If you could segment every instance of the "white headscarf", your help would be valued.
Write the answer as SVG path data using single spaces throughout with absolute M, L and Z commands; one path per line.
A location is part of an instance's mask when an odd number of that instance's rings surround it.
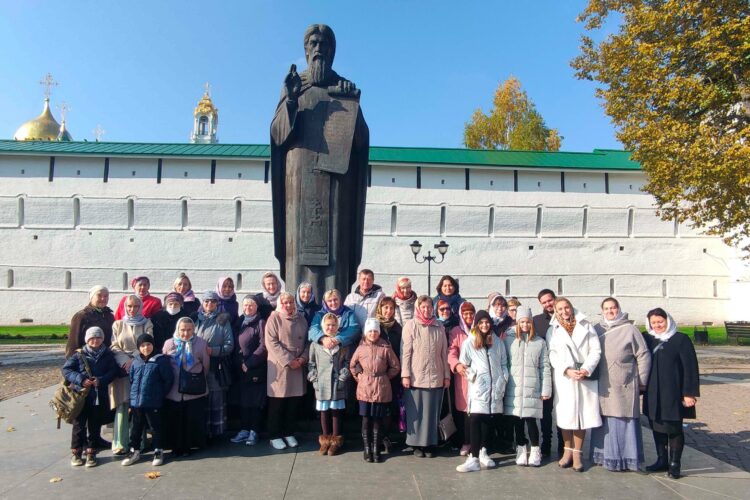
M 668 341 L 677 331 L 677 326 L 673 319 L 669 313 L 667 313 L 667 327 L 666 331 L 660 334 L 654 332 L 650 325 L 650 322 L 648 316 L 646 323 L 647 329 L 647 333 L 652 336 L 656 339 L 662 342 Z

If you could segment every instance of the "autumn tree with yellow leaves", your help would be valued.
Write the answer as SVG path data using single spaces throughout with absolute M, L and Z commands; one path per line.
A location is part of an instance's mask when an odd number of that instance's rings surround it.
M 642 166 L 648 177 L 644 190 L 654 195 L 662 218 L 689 221 L 709 234 L 722 235 L 728 244 L 740 244 L 745 251 L 750 251 L 750 95 L 750 3 L 746 0 L 591 0 L 579 18 L 590 35 L 582 36 L 581 54 L 571 62 L 579 78 L 598 82 L 597 95 L 603 99 L 605 110 L 616 126 L 618 138 Z M 616 32 L 595 43 L 593 36 L 599 36 L 608 22 L 617 24 Z
M 499 85 L 494 96 L 492 109 L 488 115 L 480 109 L 475 110 L 470 122 L 465 125 L 464 138 L 465 146 L 472 149 L 486 149 L 556 151 L 560 149 L 562 138 L 555 129 L 548 128 L 541 115 L 521 87 L 520 81 L 514 77 L 510 77 Z

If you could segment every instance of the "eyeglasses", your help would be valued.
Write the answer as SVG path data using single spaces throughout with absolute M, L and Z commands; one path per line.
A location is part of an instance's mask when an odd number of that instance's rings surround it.
M 437 309 L 441 312 L 450 311 L 450 307 L 440 307 L 442 308 Z

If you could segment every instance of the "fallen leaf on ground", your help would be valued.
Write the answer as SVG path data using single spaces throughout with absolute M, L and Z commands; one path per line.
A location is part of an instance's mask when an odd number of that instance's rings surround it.
M 157 471 L 150 471 L 145 473 L 145 477 L 148 479 L 155 479 L 160 477 L 161 475 L 161 473 Z
M 16 430 L 13 426 L 7 428 L 6 432 L 14 432 Z
M 64 479 L 60 477 L 52 477 L 49 481 L 51 483 L 55 483 L 60 482 Z

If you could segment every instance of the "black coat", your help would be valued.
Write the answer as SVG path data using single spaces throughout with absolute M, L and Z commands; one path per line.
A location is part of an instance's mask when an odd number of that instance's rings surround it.
M 153 325 L 154 349 L 154 353 L 161 353 L 164 343 L 170 338 L 172 338 L 175 332 L 177 321 L 183 317 L 189 317 L 189 312 L 183 307 L 179 312 L 174 315 L 171 315 L 164 309 L 157 312 L 152 316 L 151 321 Z
M 547 314 L 546 312 L 541 312 L 543 313 L 533 316 L 533 323 L 535 335 L 543 339 L 546 339 L 546 335 L 551 321 L 552 316 Z
M 643 414 L 653 421 L 679 421 L 685 418 L 696 418 L 695 407 L 687 408 L 682 405 L 682 397 L 687 396 L 696 397 L 700 396 L 698 363 L 693 344 L 687 335 L 677 331 L 667 342 L 660 342 L 651 335 L 643 334 L 647 345 L 652 354 L 652 361 L 648 384 L 643 399 Z
M 381 337 L 388 342 L 396 355 L 396 357 L 400 359 L 400 353 L 402 337 L 402 326 L 396 320 L 393 325 L 388 329 L 385 328 L 382 323 L 380 327 Z

